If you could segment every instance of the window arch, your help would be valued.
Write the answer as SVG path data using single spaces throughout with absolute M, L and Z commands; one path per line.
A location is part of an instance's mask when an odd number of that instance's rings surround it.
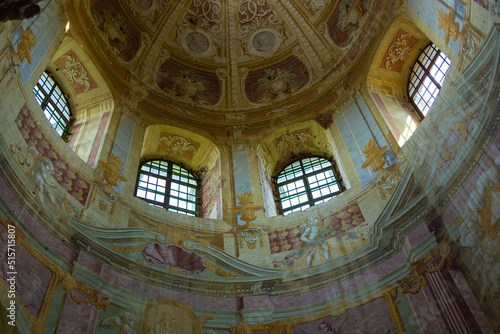
M 280 213 L 286 215 L 293 212 L 302 211 L 310 207 L 327 201 L 336 195 L 342 192 L 343 188 L 334 160 L 320 157 L 309 157 L 300 160 L 294 161 L 286 167 L 275 177 L 278 194 L 277 201 Z
M 429 110 L 436 98 L 444 81 L 451 62 L 444 52 L 437 48 L 435 44 L 431 43 L 420 53 L 412 68 L 408 82 L 408 94 L 410 102 L 422 118 L 426 116 Z
M 152 205 L 166 208 L 169 211 L 176 212 L 192 216 L 197 216 L 198 212 L 198 205 L 197 201 L 199 185 L 198 179 L 188 170 L 170 161 L 162 160 L 147 160 L 140 164 L 135 193 L 135 196 L 140 198 L 148 202 Z
M 69 128 L 74 120 L 67 100 L 62 90 L 59 85 L 48 72 L 44 72 L 33 89 L 33 92 L 38 103 L 41 107 L 45 116 L 57 132 L 64 140 L 68 140 L 70 135 Z

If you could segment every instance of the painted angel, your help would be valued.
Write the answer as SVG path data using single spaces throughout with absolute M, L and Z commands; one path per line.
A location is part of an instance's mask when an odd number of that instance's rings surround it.
M 100 326 L 112 326 L 119 329 L 119 334 L 136 334 L 135 326 L 137 320 L 134 314 L 130 312 L 124 312 L 121 317 L 114 316 L 106 318 L 101 322 Z

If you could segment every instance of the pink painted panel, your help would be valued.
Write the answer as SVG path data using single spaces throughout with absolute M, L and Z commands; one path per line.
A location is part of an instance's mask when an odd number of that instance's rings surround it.
M 83 122 L 82 122 L 75 124 L 75 126 L 72 134 L 68 143 L 68 146 L 72 149 L 74 150 L 77 142 L 78 136 L 81 130 Z
M 391 131 L 396 138 L 400 138 L 402 134 L 393 119 L 384 103 L 378 94 L 374 93 L 372 93 L 372 95 L 379 109 L 383 115 L 391 130 Z
M 100 123 L 91 151 L 87 164 L 92 167 L 95 165 L 96 160 L 99 148 L 103 139 L 105 130 L 108 122 L 109 117 L 111 112 L 109 111 L 102 115 Z
M 381 278 L 405 264 L 406 256 L 403 252 L 399 252 L 387 260 L 376 266 L 351 278 L 338 282 L 326 287 L 290 296 L 285 296 L 271 299 L 271 301 L 275 310 L 282 310 L 297 307 L 304 307 L 304 305 L 313 304 L 329 300 L 333 298 L 338 297 L 345 293 L 355 290 L 369 283 Z
M 20 202 L 0 175 L 0 196 L 7 204 L 9 208 L 23 223 L 43 244 L 47 245 L 67 262 L 72 263 L 76 255 L 71 248 L 68 247 L 61 241 L 53 235 L 46 229 L 29 213 L 21 202 Z
M 217 310 L 236 310 L 237 308 L 238 298 L 230 297 L 206 296 L 207 295 L 192 294 L 184 292 L 172 290 L 161 286 L 158 286 L 143 282 L 122 274 L 108 267 L 104 266 L 101 277 L 106 281 L 134 293 L 136 293 L 152 299 L 162 298 L 175 300 L 194 308 Z M 180 280 L 177 282 L 173 279 L 169 279 L 169 282 L 181 285 L 186 283 Z
M 27 251 L 25 247 L 19 244 L 15 244 L 14 250 L 15 258 L 14 268 L 10 268 L 7 263 L 8 254 L 13 252 L 7 252 L 7 242 L 8 238 L 7 230 L 4 226 L 0 224 L 0 276 L 4 281 L 13 278 L 15 282 L 15 294 L 21 303 L 30 313 L 36 317 L 40 311 L 48 286 L 53 275 L 50 269 L 43 264 Z
M 80 305 L 73 300 L 69 294 L 67 294 L 64 306 L 56 332 L 57 334 L 78 333 L 94 333 L 97 322 L 97 314 L 98 312 L 96 308 L 90 304 L 84 305 Z M 73 290 L 73 294 L 78 298 L 82 300 L 88 300 L 88 298 Z

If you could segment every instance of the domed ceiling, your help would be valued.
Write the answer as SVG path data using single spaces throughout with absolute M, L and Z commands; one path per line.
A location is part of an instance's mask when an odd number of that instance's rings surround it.
M 232 135 L 229 130 L 234 126 L 244 125 L 243 136 L 257 135 L 276 125 L 334 114 L 335 107 L 350 88 L 356 85 L 369 66 L 369 56 L 377 39 L 386 28 L 385 24 L 399 4 L 397 0 L 307 0 L 288 1 L 268 0 L 198 0 L 186 1 L 164 0 L 92 0 L 68 2 L 67 12 L 72 34 L 99 66 L 114 94 L 129 109 L 148 124 L 159 123 L 194 128 L 217 139 L 223 139 Z

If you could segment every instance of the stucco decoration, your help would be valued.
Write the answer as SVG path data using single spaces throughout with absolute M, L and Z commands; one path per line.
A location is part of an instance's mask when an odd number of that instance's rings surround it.
M 306 86 L 310 78 L 309 72 L 305 64 L 300 60 L 294 56 L 292 56 L 281 62 L 272 66 L 262 69 L 249 72 L 244 82 L 246 95 L 250 103 L 254 103 L 265 104 L 277 101 L 283 101 L 289 98 Z
M 197 0 L 193 0 L 182 17 L 182 21 L 177 23 L 178 28 L 176 40 L 178 44 L 182 46 L 184 50 L 191 58 L 195 60 L 199 58 L 209 58 L 213 59 L 220 54 L 220 47 L 223 37 L 222 4 L 220 0 L 207 0 L 203 1 Z
M 400 28 L 389 45 L 389 46 L 385 54 L 384 58 L 380 67 L 389 70 L 393 71 L 400 72 L 404 62 L 412 48 L 418 41 L 418 39 Z
M 169 152 L 178 155 L 183 156 L 191 160 L 195 155 L 200 144 L 188 138 L 183 137 L 166 133 L 162 133 L 158 145 L 158 151 L 164 151 Z
M 74 90 L 77 95 L 90 90 L 97 88 L 97 85 L 93 78 L 87 70 L 82 62 L 73 50 L 69 50 L 63 55 L 54 62 L 71 84 Z
M 367 23 L 370 11 L 375 1 L 369 0 L 357 0 L 353 1 L 349 0 L 340 0 L 332 15 L 328 21 L 327 24 L 329 34 L 332 40 L 337 46 L 342 48 L 347 46 L 360 35 L 363 30 L 364 25 Z
M 415 294 L 419 292 L 422 287 L 426 287 L 428 283 L 426 277 L 426 273 L 433 273 L 439 271 L 444 266 L 449 269 L 453 263 L 454 259 L 457 257 L 458 253 L 457 241 L 448 241 L 444 238 L 435 248 L 428 250 L 422 258 L 410 265 L 410 274 L 403 279 L 396 282 L 399 286 L 402 294 L 406 294 L 408 293 Z
M 282 45 L 284 36 L 283 37 L 283 33 L 273 28 L 264 27 L 257 30 L 250 34 L 249 38 L 244 40 L 243 44 L 243 48 L 251 54 L 256 56 L 271 57 L 278 49 Z
M 152 243 L 146 245 L 142 252 L 144 259 L 156 265 L 176 268 L 184 272 L 192 274 L 199 274 L 206 270 L 207 268 L 200 256 L 194 252 L 188 252 L 181 247 L 173 244 L 164 245 L 157 243 Z
M 92 197 L 92 202 L 94 203 L 98 201 L 99 210 L 106 211 L 109 206 L 110 209 L 110 214 L 115 214 L 114 213 L 118 199 L 118 193 L 112 188 L 118 186 L 118 181 L 126 182 L 127 178 L 121 173 L 121 168 L 123 165 L 122 158 L 112 155 L 108 158 L 108 162 L 100 161 L 98 164 L 100 168 L 101 178 L 102 179 L 94 181 L 94 191 Z
M 156 77 L 156 83 L 167 95 L 178 101 L 190 104 L 211 105 L 215 105 L 219 100 L 221 96 L 221 89 L 217 75 L 209 72 L 187 68 L 183 65 L 171 59 L 167 59 L 160 67 Z
M 260 241 L 260 247 L 264 247 L 263 241 L 263 237 L 265 233 L 260 227 L 255 227 L 257 228 L 247 228 L 239 230 L 238 234 L 240 238 L 240 249 L 241 249 L 245 248 L 245 244 L 242 242 L 245 241 L 248 249 L 255 249 L 256 245 L 257 245 L 257 241 Z
M 103 39 L 120 58 L 127 62 L 131 61 L 137 53 L 141 45 L 141 34 L 131 22 L 117 2 L 113 2 L 101 0 L 95 0 L 90 3 L 90 8 L 92 15 L 92 19 L 94 20 L 98 27 Z
M 238 0 L 238 6 L 239 24 L 238 28 L 242 36 L 246 36 L 250 32 L 256 30 L 263 25 L 271 26 L 279 24 L 278 16 L 276 12 L 269 4 L 266 0 Z
M 238 10 L 239 22 L 238 29 L 241 37 L 242 47 L 246 55 L 255 56 L 271 57 L 282 44 L 286 37 L 283 24 L 278 18 L 278 14 L 276 12 L 267 1 L 247 0 L 238 0 Z
M 281 159 L 285 160 L 290 159 L 294 156 L 299 156 L 306 153 L 310 148 L 314 147 L 314 141 L 311 127 L 298 130 L 294 131 L 287 131 L 275 139 L 274 143 L 279 154 Z

